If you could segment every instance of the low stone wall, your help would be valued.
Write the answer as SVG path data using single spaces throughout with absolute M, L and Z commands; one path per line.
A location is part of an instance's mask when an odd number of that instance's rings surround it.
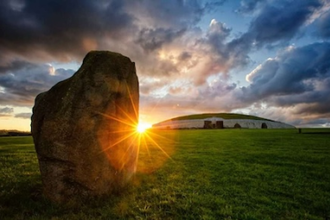
M 224 120 L 224 127 L 227 128 L 233 128 L 237 122 L 237 124 L 238 124 L 243 128 L 261 129 L 263 124 L 267 126 L 265 128 L 271 129 L 282 128 L 295 128 L 294 126 L 279 122 L 275 122 L 264 120 L 260 120 L 242 119 L 226 119 L 228 120 Z
M 205 121 L 209 121 L 207 127 L 209 127 L 209 122 L 213 123 L 212 124 L 212 128 L 218 128 L 217 123 L 217 122 L 222 121 L 223 121 L 223 128 L 233 128 L 237 127 L 253 129 L 258 129 L 265 128 L 269 129 L 288 128 L 295 128 L 294 126 L 279 122 L 276 122 L 265 120 L 239 119 L 233 119 L 213 118 L 207 118 L 203 119 L 183 120 L 169 121 L 158 123 L 153 125 L 153 128 L 160 129 L 200 129 L 204 128 L 205 122 Z

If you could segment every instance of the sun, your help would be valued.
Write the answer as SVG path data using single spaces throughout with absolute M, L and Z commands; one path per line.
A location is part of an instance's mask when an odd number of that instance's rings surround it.
M 140 122 L 137 126 L 137 130 L 139 133 L 143 133 L 144 132 L 148 129 L 151 128 L 151 124 L 146 123 L 142 122 Z

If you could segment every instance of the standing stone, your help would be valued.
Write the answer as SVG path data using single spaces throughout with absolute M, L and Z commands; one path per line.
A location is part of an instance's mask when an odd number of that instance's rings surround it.
M 212 129 L 212 121 L 207 120 L 205 121 L 204 122 L 204 127 L 202 128 L 207 129 Z
M 117 53 L 105 51 L 92 51 L 84 58 L 83 63 L 79 70 L 70 78 L 58 83 L 48 91 L 37 96 L 34 104 L 31 128 L 39 163 L 45 195 L 53 201 L 58 202 L 64 202 L 78 201 L 81 197 L 100 196 L 114 192 L 124 186 L 136 169 L 137 151 L 135 144 L 135 127 L 138 121 L 139 86 L 134 63 L 129 58 Z
M 223 121 L 216 121 L 216 128 L 221 129 L 225 128 L 224 127 L 224 125 Z

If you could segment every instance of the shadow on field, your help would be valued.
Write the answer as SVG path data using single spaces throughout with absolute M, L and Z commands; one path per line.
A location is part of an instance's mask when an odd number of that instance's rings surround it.
M 43 194 L 42 189 L 42 185 L 40 180 L 40 176 L 36 175 L 28 179 L 12 184 L 6 184 L 0 192 L 0 206 L 1 220 L 6 219 L 28 219 L 37 217 L 43 219 L 57 218 L 61 219 L 65 219 L 69 216 L 76 215 L 88 218 L 92 216 L 95 218 L 100 218 L 105 214 L 104 210 L 114 209 L 121 201 L 124 198 L 130 193 L 128 189 L 124 189 L 122 193 L 115 193 L 105 196 L 81 201 L 78 205 L 67 204 L 61 205 L 54 203 L 47 199 Z M 107 213 L 107 217 L 114 218 L 117 216 L 112 213 Z
M 2 216 L 6 219 L 10 219 L 16 217 L 16 219 L 18 214 L 21 218 L 25 217 L 29 217 L 43 210 L 49 205 L 42 195 L 42 189 L 41 184 L 31 184 L 36 182 L 31 180 L 39 177 L 35 176 L 35 178 L 30 178 L 26 180 L 15 183 L 11 185 L 6 185 L 2 188 L 4 188 L 4 192 L 0 193 L 2 194 L 0 201 L 0 209 Z

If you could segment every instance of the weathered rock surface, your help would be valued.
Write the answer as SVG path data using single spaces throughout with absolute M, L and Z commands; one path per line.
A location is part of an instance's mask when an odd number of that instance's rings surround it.
M 36 98 L 33 112 L 31 128 L 37 154 L 45 193 L 47 197 L 56 202 L 65 202 L 74 201 L 82 197 L 97 196 L 107 194 L 119 189 L 126 184 L 130 177 L 135 172 L 137 153 L 134 138 L 135 126 L 138 120 L 139 87 L 134 63 L 129 58 L 116 53 L 104 51 L 93 51 L 87 54 L 80 69 L 70 78 L 58 83 L 47 92 L 39 94 Z

